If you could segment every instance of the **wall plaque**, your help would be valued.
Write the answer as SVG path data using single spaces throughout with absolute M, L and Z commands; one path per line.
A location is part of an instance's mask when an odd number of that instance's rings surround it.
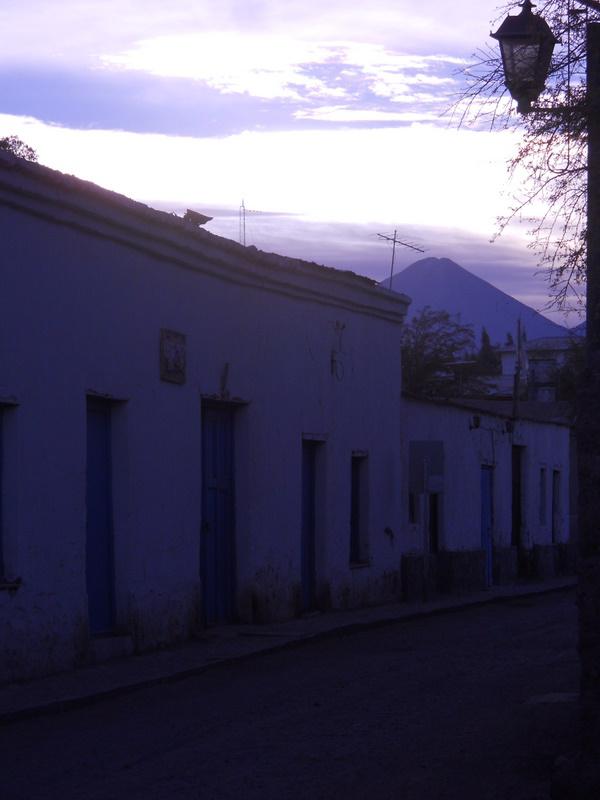
M 186 338 L 184 334 L 166 329 L 161 329 L 160 334 L 160 378 L 164 381 L 179 384 L 184 384 L 186 379 Z

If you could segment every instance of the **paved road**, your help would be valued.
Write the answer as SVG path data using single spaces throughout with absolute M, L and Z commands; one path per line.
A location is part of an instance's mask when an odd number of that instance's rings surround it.
M 548 797 L 548 775 L 555 756 L 572 748 L 577 709 L 570 695 L 576 691 L 577 672 L 574 595 L 570 592 L 444 614 L 339 637 L 223 667 L 175 684 L 153 688 L 72 712 L 7 725 L 0 729 L 0 794 L 8 800 L 130 800 L 294 798 L 337 798 L 419 800 L 538 800 Z

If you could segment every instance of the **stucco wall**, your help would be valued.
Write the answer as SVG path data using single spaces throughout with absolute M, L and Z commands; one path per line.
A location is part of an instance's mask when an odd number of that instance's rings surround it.
M 553 470 L 560 472 L 560 513 L 555 530 L 554 543 L 565 542 L 569 537 L 569 430 L 567 426 L 519 419 L 515 422 L 504 417 L 441 403 L 422 401 L 405 398 L 403 402 L 402 448 L 404 459 L 405 492 L 408 493 L 408 454 L 410 441 L 441 441 L 444 449 L 444 471 L 441 489 L 443 509 L 440 548 L 450 550 L 468 550 L 481 548 L 481 466 L 493 466 L 493 543 L 498 548 L 510 547 L 512 524 L 512 445 L 523 446 L 523 467 L 522 546 L 529 549 L 536 545 L 547 545 L 553 543 L 551 503 Z M 418 552 L 426 548 L 426 538 L 422 520 L 411 526 L 405 516 L 404 535 L 407 550 Z M 546 470 L 546 507 L 545 522 L 540 521 L 540 470 L 543 466 Z
M 152 224 L 139 224 L 135 235 L 118 227 L 128 213 L 86 196 L 66 210 L 51 207 L 48 188 L 35 204 L 19 195 L 13 204 L 9 185 L 0 198 L 1 275 L 0 308 L 0 402 L 13 404 L 3 413 L 3 543 L 6 579 L 23 581 L 14 591 L 0 591 L 0 679 L 40 674 L 71 665 L 89 653 L 85 575 L 86 396 L 96 393 L 113 399 L 113 498 L 117 627 L 143 648 L 189 636 L 200 621 L 201 435 L 201 398 L 210 396 L 239 401 L 235 422 L 236 598 L 240 618 L 289 616 L 296 613 L 300 569 L 302 436 L 309 435 L 323 439 L 322 501 L 317 536 L 317 574 L 320 596 L 334 605 L 378 601 L 396 590 L 401 546 L 402 498 L 395 489 L 401 484 L 399 335 L 405 302 L 343 276 L 307 271 L 264 270 L 238 252 L 224 254 L 221 275 L 213 262 L 218 246 L 206 244 L 211 270 L 204 271 L 200 244 L 179 266 L 170 257 L 171 243 L 157 243 Z M 349 568 L 350 460 L 354 449 L 369 454 L 368 566 Z M 187 376 L 184 386 L 159 380 L 159 340 L 161 328 L 186 335 Z M 64 202 L 66 192 L 56 189 L 57 200 Z

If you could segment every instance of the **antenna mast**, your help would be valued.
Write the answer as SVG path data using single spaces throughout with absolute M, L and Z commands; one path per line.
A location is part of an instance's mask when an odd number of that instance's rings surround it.
M 244 199 L 242 199 L 241 204 L 239 208 L 239 243 L 246 247 L 246 209 Z
M 393 236 L 378 233 L 377 235 L 381 238 L 387 241 L 392 241 L 393 245 L 392 252 L 391 267 L 389 283 L 389 289 L 392 290 L 392 280 L 394 272 L 395 253 L 397 244 L 407 247 L 418 252 L 425 253 L 423 249 L 411 244 L 402 241 L 397 238 L 397 230 L 394 230 Z

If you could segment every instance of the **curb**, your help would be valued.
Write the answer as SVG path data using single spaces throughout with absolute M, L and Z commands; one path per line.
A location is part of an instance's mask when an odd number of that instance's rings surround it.
M 89 706 L 133 692 L 198 676 L 208 671 L 266 655 L 301 647 L 307 644 L 393 625 L 412 622 L 419 619 L 459 612 L 469 609 L 558 593 L 571 591 L 578 585 L 575 578 L 556 585 L 524 585 L 521 590 L 510 587 L 491 596 L 464 597 L 456 600 L 416 604 L 410 609 L 399 608 L 398 613 L 361 621 L 341 622 L 319 631 L 301 633 L 275 643 L 264 640 L 264 645 L 253 651 L 218 657 L 192 667 L 171 671 L 161 675 L 118 683 L 110 688 L 81 693 L 6 711 L 0 711 L 0 726 L 41 716 L 57 714 L 79 708 Z

